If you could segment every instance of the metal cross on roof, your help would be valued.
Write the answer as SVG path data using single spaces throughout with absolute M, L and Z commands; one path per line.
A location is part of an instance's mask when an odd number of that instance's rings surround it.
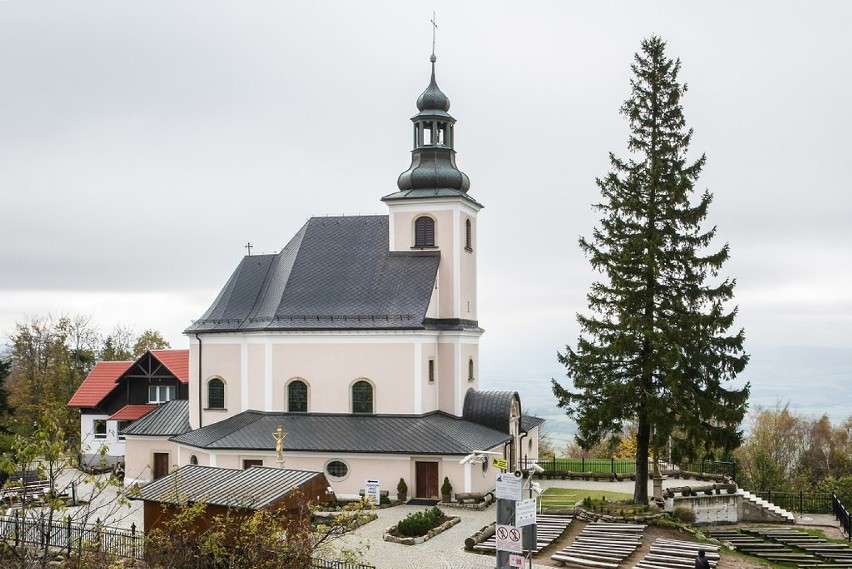
M 253 247 L 253 245 L 249 242 L 246 243 L 245 247 L 248 251 L 248 256 L 251 256 L 251 250 Z
M 435 43 L 437 26 L 436 21 L 435 13 L 433 10 L 433 17 L 431 20 L 431 22 L 433 26 L 433 40 L 432 53 L 434 56 L 435 52 Z

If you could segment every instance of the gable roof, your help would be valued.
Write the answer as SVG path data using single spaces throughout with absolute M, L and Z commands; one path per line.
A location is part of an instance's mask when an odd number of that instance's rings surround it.
M 168 350 L 155 350 L 147 351 L 135 361 L 106 361 L 98 362 L 84 380 L 70 400 L 67 405 L 73 407 L 89 408 L 98 406 L 109 393 L 114 389 L 121 378 L 136 365 L 141 363 L 149 355 L 154 358 L 171 374 L 183 383 L 188 383 L 189 377 L 189 349 L 170 349 Z
M 357 217 L 313 217 L 302 227 L 279 254 L 245 256 L 212 305 L 186 332 L 221 332 L 259 330 L 349 329 L 422 329 L 437 273 L 440 256 L 438 251 L 389 252 L 388 216 L 361 216 Z
M 485 426 L 440 412 L 417 416 L 394 415 L 318 414 L 246 411 L 227 419 L 169 439 L 188 446 L 207 449 L 275 450 L 275 441 L 271 435 L 280 424 L 287 434 L 283 444 L 284 451 L 339 452 L 352 453 L 386 453 L 442 455 L 466 455 L 474 450 L 491 449 L 512 439 L 509 435 Z M 126 432 L 134 427 L 139 423 L 133 423 Z
M 121 431 L 121 434 L 128 435 L 153 436 L 172 436 L 184 434 L 190 430 L 189 417 L 189 400 L 174 400 L 156 406 L 154 410 L 143 416 Z
M 135 362 L 129 361 L 103 361 L 97 363 L 89 373 L 68 403 L 69 407 L 94 407 L 107 395 L 112 391 L 117 381 Z
M 189 379 L 189 349 L 164 349 L 162 350 L 150 350 L 150 353 L 158 360 L 178 379 L 183 383 L 188 383 Z
M 242 508 L 259 509 L 275 503 L 315 478 L 323 478 L 323 487 L 328 487 L 328 483 L 323 474 L 319 472 L 274 468 L 256 466 L 243 470 L 194 465 L 187 465 L 168 475 L 142 487 L 138 499 L 163 503 L 180 504 L 191 502 L 201 502 L 211 505 Z

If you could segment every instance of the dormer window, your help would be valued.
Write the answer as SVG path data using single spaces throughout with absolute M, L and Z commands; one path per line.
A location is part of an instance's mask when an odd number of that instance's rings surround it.
M 425 216 L 421 216 L 415 220 L 415 247 L 435 247 L 435 232 L 434 221 L 432 218 Z
M 176 389 L 174 385 L 149 385 L 149 398 L 148 403 L 157 404 L 165 403 L 174 399 L 175 399 Z

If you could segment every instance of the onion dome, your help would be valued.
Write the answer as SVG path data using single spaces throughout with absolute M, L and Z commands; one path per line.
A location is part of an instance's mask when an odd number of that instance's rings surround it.
M 422 112 L 430 110 L 447 112 L 450 107 L 450 102 L 448 97 L 441 91 L 436 82 L 435 75 L 435 67 L 436 57 L 433 53 L 430 58 L 432 65 L 432 71 L 430 84 L 427 88 L 418 98 L 416 103 L 418 110 Z
M 386 197 L 390 199 L 420 198 L 438 195 L 465 194 L 470 186 L 469 178 L 455 166 L 454 129 L 455 119 L 447 113 L 450 107 L 449 98 L 439 89 L 435 77 L 435 66 L 436 58 L 433 53 L 430 58 L 432 69 L 430 84 L 417 100 L 418 114 L 411 118 L 414 128 L 414 145 L 410 167 L 399 176 L 397 184 L 401 193 Z

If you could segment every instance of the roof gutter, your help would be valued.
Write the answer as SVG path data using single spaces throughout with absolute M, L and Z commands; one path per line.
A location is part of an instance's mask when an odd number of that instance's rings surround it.
M 202 342 L 200 337 L 196 331 L 195 336 L 198 342 L 198 398 L 199 428 L 203 427 L 202 414 Z

